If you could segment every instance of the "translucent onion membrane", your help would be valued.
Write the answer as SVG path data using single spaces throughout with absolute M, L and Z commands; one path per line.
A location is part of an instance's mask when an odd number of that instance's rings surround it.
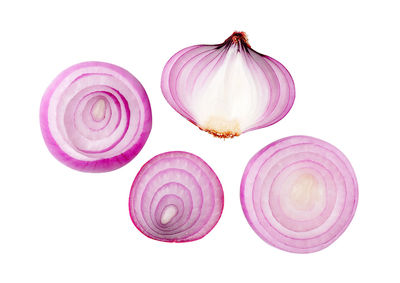
M 129 204 L 131 218 L 135 226 L 145 235 L 156 240 L 168 242 L 185 242 L 197 240 L 208 234 L 217 223 L 222 213 L 224 200 L 222 187 L 218 178 L 212 169 L 201 158 L 186 152 L 167 152 L 156 156 L 146 163 L 141 169 L 134 180 L 131 190 Z
M 40 119 L 42 133 L 46 144 L 51 153 L 61 162 L 74 169 L 87 172 L 101 172 L 110 171 L 121 167 L 133 159 L 143 147 L 151 131 L 152 121 L 151 109 L 146 92 L 138 80 L 126 70 L 111 64 L 99 62 L 85 62 L 70 67 L 57 76 L 46 91 L 41 102 Z
M 292 136 L 274 142 L 262 149 L 249 161 L 243 176 L 241 186 L 241 202 L 244 213 L 250 225 L 259 236 L 268 243 L 282 250 L 298 253 L 308 253 L 318 251 L 330 245 L 342 234 L 351 221 L 356 209 L 358 198 L 358 189 L 355 174 L 348 160 L 338 149 L 324 141 L 304 136 Z
M 163 94 L 167 101 L 177 112 L 201 129 L 218 137 L 224 138 L 233 137 L 249 131 L 269 126 L 281 120 L 289 111 L 293 104 L 295 96 L 295 89 L 293 79 L 284 66 L 274 59 L 253 50 L 248 43 L 245 32 L 235 32 L 221 44 L 211 45 L 197 45 L 186 48 L 173 55 L 164 67 L 161 84 Z

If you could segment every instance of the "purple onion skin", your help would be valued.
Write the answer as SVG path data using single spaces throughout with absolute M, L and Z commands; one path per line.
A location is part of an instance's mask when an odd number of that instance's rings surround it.
M 240 196 L 241 203 L 244 214 L 248 222 L 257 235 L 269 244 L 277 248 L 288 252 L 297 253 L 310 253 L 319 251 L 327 247 L 337 240 L 347 228 L 354 216 L 357 207 L 358 199 L 358 186 L 356 177 L 353 169 L 350 163 L 344 154 L 334 146 L 324 141 L 312 137 L 304 136 L 291 136 L 276 141 L 268 145 L 255 154 L 248 163 L 244 172 L 241 183 Z M 273 231 L 283 237 L 285 237 L 278 228 L 273 226 L 262 212 L 258 212 L 259 216 L 255 217 L 259 199 L 254 199 L 254 188 L 257 179 L 261 173 L 261 167 L 257 164 L 258 172 L 254 172 L 255 168 L 252 168 L 256 162 L 262 162 L 263 166 L 268 163 L 269 159 L 258 160 L 264 154 L 269 151 L 272 159 L 281 150 L 285 150 L 290 147 L 310 143 L 321 147 L 321 152 L 328 151 L 338 159 L 332 162 L 339 162 L 340 167 L 336 173 L 340 174 L 346 181 L 347 187 L 343 189 L 349 192 L 345 195 L 349 199 L 340 200 L 345 202 L 342 212 L 328 230 L 334 232 L 333 236 L 328 235 L 328 240 L 314 246 L 310 246 L 306 239 L 292 239 L 293 243 L 297 241 L 296 246 L 290 243 L 290 237 L 286 238 L 284 244 L 281 239 L 275 239 L 267 230 Z M 311 240 L 316 240 L 328 233 L 316 234 Z M 283 143 L 285 143 L 286 148 L 283 148 Z M 253 200 L 249 204 L 249 199 Z M 304 240 L 303 245 L 300 240 Z M 278 175 L 273 178 L 278 178 Z M 323 223 L 315 229 L 320 227 Z
M 129 163 L 141 150 L 146 142 L 152 127 L 152 116 L 150 104 L 147 94 L 140 82 L 130 73 L 126 70 L 118 66 L 109 63 L 93 61 L 89 61 L 76 64 L 64 70 L 54 79 L 45 92 L 41 102 L 40 111 L 40 124 L 43 137 L 47 148 L 56 159 L 65 165 L 71 168 L 82 172 L 97 173 L 112 171 L 117 169 Z M 134 144 L 123 152 L 113 157 L 90 161 L 80 160 L 72 157 L 62 150 L 59 145 L 55 140 L 49 128 L 48 117 L 48 111 L 50 100 L 54 92 L 62 81 L 69 75 L 75 71 L 85 67 L 91 67 L 98 66 L 107 68 L 123 76 L 131 85 L 136 91 L 139 98 L 143 104 L 144 108 L 144 113 L 143 128 L 137 143 Z
M 172 151 L 156 155 L 143 165 L 134 180 L 131 189 L 129 200 L 129 211 L 131 219 L 135 227 L 144 235 L 150 239 L 170 243 L 182 243 L 196 241 L 206 236 L 216 225 L 218 223 L 223 211 L 224 203 L 224 195 L 222 186 L 217 176 L 210 166 L 206 162 L 196 155 L 187 152 L 179 151 Z M 186 158 L 190 159 L 204 169 L 203 173 L 209 174 L 211 182 L 216 186 L 212 188 L 215 202 L 213 208 L 213 210 L 207 221 L 202 225 L 197 222 L 195 222 L 189 226 L 189 230 L 179 232 L 179 234 L 184 234 L 184 236 L 178 237 L 172 237 L 158 235 L 152 230 L 160 228 L 151 223 L 154 227 L 149 227 L 147 222 L 139 221 L 139 217 L 143 217 L 142 210 L 149 207 L 143 207 L 142 199 L 140 199 L 140 207 L 135 206 L 136 197 L 136 192 L 138 184 L 147 173 L 146 171 L 152 166 L 156 166 L 156 162 L 165 158 Z M 193 229 L 193 226 L 197 232 L 191 234 L 190 229 Z M 200 216 L 195 220 L 198 221 L 201 216 L 201 211 Z M 148 188 L 148 182 L 145 187 Z M 155 198 L 152 195 L 152 200 Z M 160 173 L 159 171 L 156 175 Z

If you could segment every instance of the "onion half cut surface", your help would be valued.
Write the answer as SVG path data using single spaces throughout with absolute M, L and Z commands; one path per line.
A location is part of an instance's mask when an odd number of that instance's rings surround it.
M 273 246 L 286 251 L 297 253 L 307 253 L 319 251 L 333 243 L 346 229 L 354 216 L 358 200 L 358 188 L 355 174 L 350 163 L 343 153 L 329 143 L 315 138 L 304 136 L 292 136 L 273 142 L 254 155 L 248 164 L 242 178 L 240 195 L 243 211 L 249 223 L 255 232 L 265 241 Z
M 105 62 L 83 62 L 68 68 L 58 75 L 47 89 L 42 99 L 40 111 L 40 125 L 45 142 L 49 150 L 59 161 L 76 170 L 87 172 L 104 172 L 118 169 L 133 159 L 140 151 L 144 145 L 150 133 L 152 125 L 152 118 L 150 104 L 146 93 L 143 87 L 135 77 L 123 68 Z
M 153 239 L 166 242 L 186 242 L 200 239 L 210 232 L 217 223 L 222 213 L 224 200 L 223 190 L 220 181 L 212 169 L 199 157 L 190 153 L 176 151 L 163 153 L 154 157 L 143 166 L 137 175 L 133 183 L 130 194 L 129 204 L 130 216 L 135 226 L 146 236 Z
M 185 48 L 173 55 L 166 64 L 162 74 L 161 87 L 163 95 L 169 104 L 181 115 L 201 129 L 217 137 L 224 138 L 230 138 L 249 131 L 269 126 L 281 120 L 289 111 L 294 103 L 295 95 L 295 89 L 293 79 L 285 67 L 275 59 L 257 52 L 251 48 L 244 32 L 235 32 L 221 44 L 209 45 L 197 45 Z

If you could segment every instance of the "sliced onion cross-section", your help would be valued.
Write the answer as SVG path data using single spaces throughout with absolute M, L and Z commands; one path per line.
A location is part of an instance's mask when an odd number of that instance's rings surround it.
M 224 200 L 222 186 L 214 171 L 200 158 L 190 153 L 184 152 L 166 152 L 154 157 L 143 166 L 137 175 L 133 183 L 130 194 L 129 205 L 131 218 L 135 226 L 146 236 L 156 240 L 168 242 L 186 242 L 200 239 L 210 232 L 217 223 L 222 213 Z
M 207 45 L 197 45 L 185 48 L 174 54 L 166 64 L 162 73 L 161 88 L 164 96 L 167 101 L 177 112 L 202 130 L 221 138 L 231 138 L 249 131 L 269 126 L 284 118 L 293 105 L 295 97 L 295 89 L 293 79 L 285 67 L 277 60 L 253 50 L 250 46 L 245 32 L 235 32 L 221 44 Z
M 274 142 L 259 151 L 249 162 L 242 177 L 241 188 L 241 202 L 244 213 L 250 225 L 261 238 L 273 246 L 286 251 L 298 253 L 308 253 L 318 251 L 332 244 L 345 230 L 353 218 L 358 200 L 358 188 L 355 174 L 350 163 L 343 153 L 329 143 L 315 138 L 304 136 L 292 136 Z
M 70 67 L 57 76 L 46 91 L 41 102 L 40 115 L 41 130 L 46 144 L 51 153 L 61 162 L 74 169 L 86 172 L 104 172 L 117 169 L 129 162 L 137 155 L 144 145 L 151 131 L 152 121 L 151 109 L 147 95 L 142 85 L 132 74 L 122 68 L 108 63 L 98 62 L 85 62 Z

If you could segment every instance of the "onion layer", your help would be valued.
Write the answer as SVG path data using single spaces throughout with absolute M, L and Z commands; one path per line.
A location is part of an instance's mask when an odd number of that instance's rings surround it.
M 259 53 L 253 50 L 248 43 L 245 32 L 235 32 L 221 44 L 211 45 L 197 45 L 186 48 L 176 53 L 165 65 L 162 76 L 161 87 L 164 96 L 169 104 L 180 114 L 202 130 L 221 138 L 233 137 L 249 131 L 269 126 L 281 120 L 289 111 L 293 104 L 295 96 L 294 82 L 285 67 L 273 58 Z
M 268 243 L 282 250 L 298 253 L 306 253 L 318 251 L 330 245 L 343 233 L 353 218 L 358 200 L 358 188 L 355 174 L 348 159 L 338 149 L 324 141 L 310 137 L 302 136 L 292 136 L 274 142 L 259 151 L 249 162 L 245 170 L 241 184 L 241 202 L 244 213 L 250 225 L 259 236 Z
M 133 159 L 143 147 L 151 131 L 152 121 L 151 109 L 146 92 L 138 80 L 126 70 L 111 64 L 100 62 L 85 62 L 70 67 L 57 76 L 46 91 L 41 102 L 40 117 L 41 130 L 46 144 L 51 153 L 61 162 L 74 169 L 87 172 L 105 172 L 119 168 Z
M 223 190 L 218 178 L 212 169 L 201 158 L 186 152 L 166 152 L 154 157 L 143 166 L 137 175 L 133 183 L 130 194 L 129 206 L 131 218 L 135 226 L 146 236 L 160 241 L 171 242 L 184 242 L 197 240 L 208 234 L 217 223 L 223 210 Z

